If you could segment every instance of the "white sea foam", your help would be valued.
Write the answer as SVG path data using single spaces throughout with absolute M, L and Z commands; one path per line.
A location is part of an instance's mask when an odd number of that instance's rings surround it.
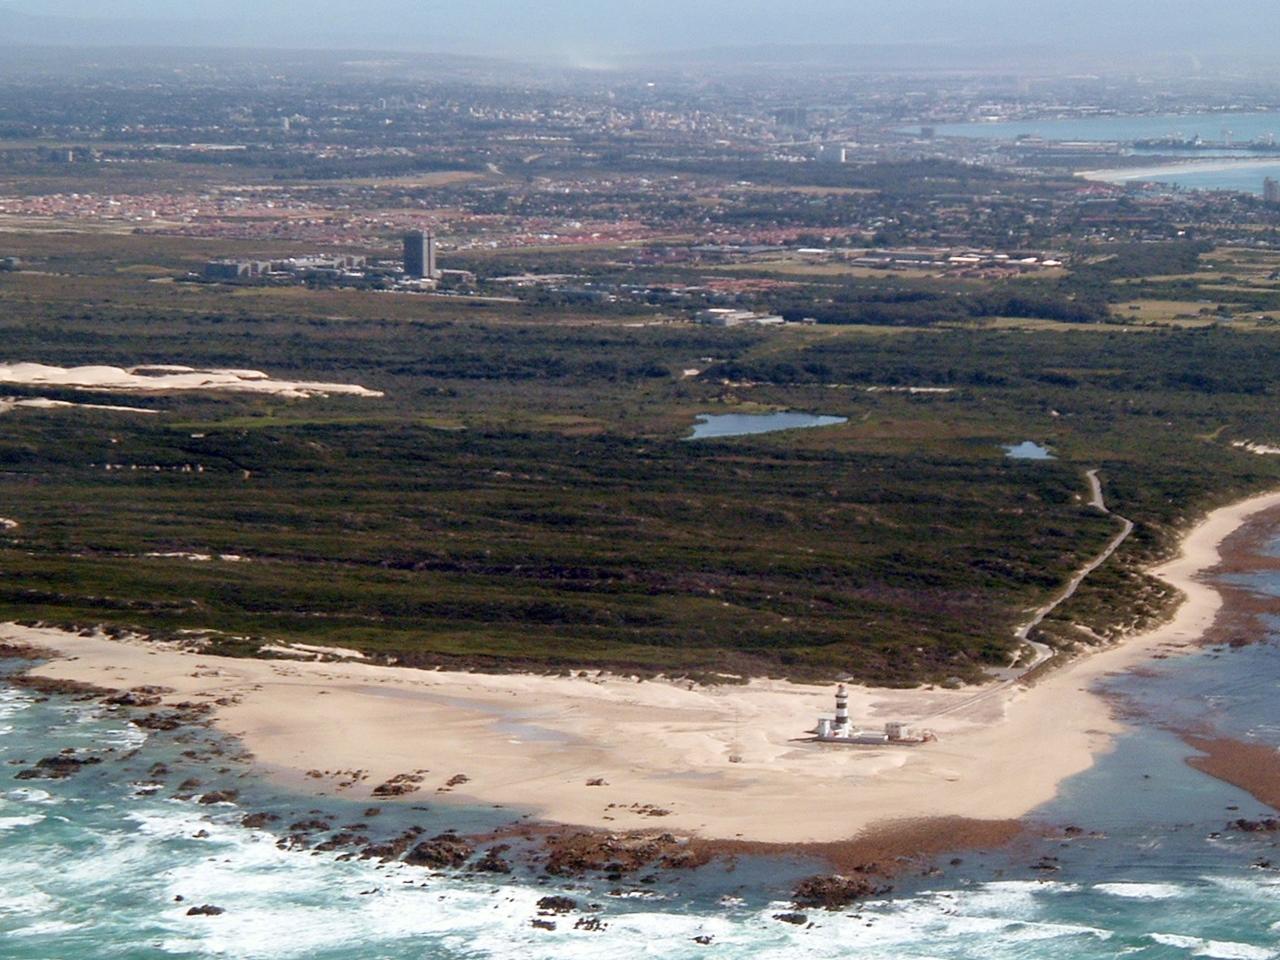
M 1151 933 L 1149 938 L 1160 945 L 1177 947 L 1190 951 L 1190 956 L 1212 958 L 1216 960 L 1272 960 L 1278 956 L 1277 951 L 1270 948 L 1229 941 L 1217 941 L 1173 934 Z
M 56 798 L 48 792 L 37 788 L 23 787 L 10 790 L 3 795 L 5 799 L 23 803 L 55 804 L 61 802 L 60 798 Z
M 18 828 L 37 825 L 45 820 L 43 813 L 23 816 L 0 816 L 0 833 Z
M 1141 900 L 1165 900 L 1178 898 L 1187 895 L 1188 891 L 1185 888 L 1172 884 L 1125 882 L 1095 884 L 1092 888 L 1094 891 L 1121 898 Z
M 0 915 L 30 916 L 48 912 L 56 907 L 56 902 L 52 897 L 22 881 L 25 888 L 20 893 L 17 888 L 11 890 L 6 887 L 8 881 L 16 879 L 20 880 L 20 876 L 7 875 L 0 879 L 0 892 L 4 895 L 0 900 Z
M 62 921 L 45 921 L 31 924 L 11 930 L 5 932 L 7 936 L 20 937 L 46 936 L 68 932 L 86 927 L 88 923 L 74 923 Z

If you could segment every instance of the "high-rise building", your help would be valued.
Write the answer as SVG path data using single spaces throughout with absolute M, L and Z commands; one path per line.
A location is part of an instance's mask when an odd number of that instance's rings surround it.
M 406 276 L 419 279 L 435 279 L 438 275 L 436 260 L 436 241 L 434 235 L 429 232 L 414 231 L 405 235 L 403 267 Z
M 1280 182 L 1273 178 L 1269 177 L 1264 180 L 1264 186 L 1263 190 L 1264 202 L 1270 205 L 1280 205 Z

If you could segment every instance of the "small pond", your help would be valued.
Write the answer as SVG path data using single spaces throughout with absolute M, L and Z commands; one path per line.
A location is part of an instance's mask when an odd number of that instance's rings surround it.
M 1030 441 L 1026 441 L 1017 445 L 1007 445 L 1003 447 L 1008 458 L 1023 460 L 1051 460 L 1056 459 L 1047 447 Z
M 699 415 L 691 436 L 686 439 L 694 440 L 762 434 L 787 430 L 812 428 L 839 425 L 847 422 L 847 418 L 795 412 L 778 412 L 769 414 L 751 415 L 745 414 Z

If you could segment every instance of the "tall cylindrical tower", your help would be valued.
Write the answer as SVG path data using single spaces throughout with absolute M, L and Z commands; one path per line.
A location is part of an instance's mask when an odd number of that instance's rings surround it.
M 845 686 L 842 683 L 838 688 L 836 696 L 836 711 L 834 727 L 838 730 L 843 730 L 847 728 L 849 724 L 848 701 L 848 694 Z

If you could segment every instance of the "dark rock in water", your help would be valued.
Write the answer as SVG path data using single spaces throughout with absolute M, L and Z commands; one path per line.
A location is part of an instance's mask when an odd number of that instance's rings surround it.
M 241 821 L 242 826 L 251 829 L 260 829 L 265 827 L 271 823 L 278 822 L 280 818 L 278 815 L 265 812 L 247 814 Z
M 186 916 L 216 916 L 221 915 L 226 912 L 223 908 L 213 905 L 206 904 L 196 907 L 190 908 L 187 912 Z
M 806 914 L 791 912 L 774 915 L 774 919 L 783 922 L 795 925 L 804 925 L 808 923 L 808 918 Z
M 222 803 L 233 803 L 238 799 L 239 795 L 238 791 L 234 790 L 225 790 L 221 791 L 214 791 L 203 794 L 198 802 L 202 805 L 212 805 Z
M 537 906 L 540 912 L 550 914 L 560 914 L 572 912 L 577 909 L 578 905 L 574 899 L 564 896 L 547 896 L 538 901 Z
M 113 694 L 118 691 L 78 681 L 26 675 L 6 677 L 6 683 L 42 694 L 72 696 L 79 700 L 99 699 Z
M 509 845 L 503 844 L 488 850 L 481 859 L 473 863 L 473 869 L 480 872 L 507 874 L 511 873 L 512 866 L 500 855 L 510 849 Z
M 710 935 L 700 935 L 693 938 L 693 942 L 707 947 L 713 943 L 713 937 Z
M 312 819 L 299 821 L 289 826 L 289 830 L 299 832 L 327 831 L 331 829 L 331 825 L 328 821 L 319 819 Z
M 1280 820 L 1273 818 L 1266 818 L 1254 821 L 1241 818 L 1233 821 L 1227 825 L 1227 829 L 1241 832 L 1254 833 L 1263 833 L 1280 832 Z
M 133 691 L 130 691 L 106 698 L 103 702 L 108 705 L 132 707 L 136 708 L 153 707 L 159 705 L 163 699 L 158 695 Z
M 370 807 L 365 810 L 363 814 L 364 818 L 370 818 L 378 816 L 382 813 L 381 808 L 377 807 Z
M 98 757 L 79 758 L 71 755 L 61 754 L 60 755 L 42 758 L 31 768 L 19 772 L 15 778 L 19 780 L 46 779 L 64 779 L 79 773 L 84 767 L 99 764 L 103 761 Z
M 531 925 L 535 928 L 550 931 L 555 931 L 557 928 L 557 924 L 553 921 L 538 919 L 531 920 Z
M 544 843 L 547 857 L 545 869 L 548 874 L 559 876 L 578 875 L 591 871 L 598 871 L 609 876 L 626 874 L 652 866 L 668 869 L 691 869 L 705 864 L 711 858 L 708 852 L 692 849 L 687 841 L 670 834 L 604 834 L 589 832 L 555 834 Z
M 315 846 L 316 852 L 330 852 L 335 850 L 355 848 L 369 844 L 369 838 L 351 831 L 343 831 L 335 834 L 325 841 Z
M 606 930 L 608 925 L 602 921 L 597 917 L 581 917 L 574 923 L 574 930 L 590 932 L 602 932 Z
M 414 826 L 404 833 L 386 842 L 378 844 L 369 844 L 361 853 L 361 859 L 378 859 L 384 862 L 399 858 L 424 831 L 419 827 Z
M 183 792 L 190 792 L 196 790 L 202 785 L 202 781 L 197 778 L 192 777 L 187 779 L 180 783 L 177 789 Z
M 174 713 L 161 714 L 157 713 L 150 713 L 143 717 L 136 717 L 131 720 L 134 725 L 147 730 L 167 732 L 177 730 L 183 726 L 184 719 L 180 714 Z
M 166 764 L 158 762 L 158 763 L 153 764 L 148 773 L 150 777 L 157 778 L 169 775 L 170 771 L 169 767 Z
M 404 858 L 405 863 L 416 866 L 424 866 L 438 869 L 461 867 L 472 857 L 475 851 L 473 846 L 455 835 L 444 834 L 418 844 Z
M 892 891 L 892 886 L 883 884 L 868 876 L 836 876 L 813 876 L 801 882 L 794 891 L 793 898 L 797 907 L 838 910 L 852 903 L 872 897 L 885 895 Z

